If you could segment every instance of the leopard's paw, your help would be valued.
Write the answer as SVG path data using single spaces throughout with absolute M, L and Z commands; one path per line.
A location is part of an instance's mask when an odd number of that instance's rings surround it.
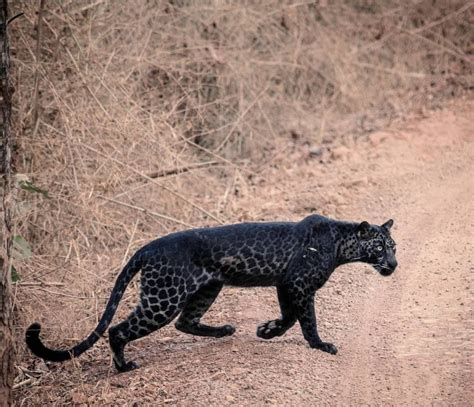
M 136 362 L 130 361 L 131 362 L 127 362 L 125 365 L 118 367 L 120 366 L 117 366 L 117 370 L 121 373 L 128 372 L 139 368 L 139 366 Z
M 220 337 L 229 336 L 234 334 L 236 330 L 236 329 L 234 326 L 230 325 L 225 325 L 221 327 L 220 328 Z
M 331 343 L 327 342 L 319 342 L 315 344 L 310 347 L 317 349 L 329 353 L 333 355 L 337 354 L 337 347 Z
M 256 335 L 261 338 L 265 339 L 269 339 L 273 338 L 277 336 L 281 336 L 284 332 L 278 320 L 272 320 L 261 324 L 257 327 Z

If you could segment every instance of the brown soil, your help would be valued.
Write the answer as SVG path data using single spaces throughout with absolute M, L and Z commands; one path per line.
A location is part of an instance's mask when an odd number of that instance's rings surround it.
M 237 327 L 236 335 L 226 339 L 198 338 L 179 333 L 171 326 L 129 346 L 126 354 L 142 365 L 138 371 L 118 375 L 114 372 L 105 340 L 75 362 L 47 367 L 30 359 L 30 368 L 40 372 L 33 382 L 19 383 L 16 396 L 18 404 L 35 404 L 35 399 L 59 404 L 142 405 L 310 405 L 334 404 L 345 405 L 470 405 L 474 399 L 473 251 L 474 141 L 472 122 L 474 105 L 465 103 L 408 122 L 398 127 L 325 152 L 318 159 L 310 158 L 304 146 L 292 145 L 267 170 L 261 186 L 233 205 L 258 207 L 262 219 L 298 219 L 309 212 L 317 212 L 344 219 L 382 222 L 391 217 L 395 219 L 394 237 L 398 245 L 399 268 L 393 276 L 383 278 L 367 265 L 358 264 L 342 267 L 317 295 L 316 306 L 321 337 L 338 345 L 337 357 L 309 349 L 297 325 L 281 338 L 265 342 L 255 336 L 256 325 L 278 315 L 275 289 L 225 289 L 206 317 L 210 323 L 231 323 Z M 314 202 L 324 203 L 323 207 L 314 207 Z

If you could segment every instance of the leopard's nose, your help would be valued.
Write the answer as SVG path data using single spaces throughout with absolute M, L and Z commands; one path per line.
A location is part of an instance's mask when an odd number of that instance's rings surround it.
M 390 259 L 387 261 L 387 265 L 393 270 L 395 270 L 398 264 L 397 260 L 395 259 Z

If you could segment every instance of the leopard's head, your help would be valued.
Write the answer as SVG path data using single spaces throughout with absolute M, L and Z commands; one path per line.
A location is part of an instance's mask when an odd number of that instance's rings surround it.
M 394 223 L 392 218 L 380 226 L 372 225 L 367 222 L 360 223 L 357 228 L 357 234 L 360 260 L 370 264 L 383 276 L 389 276 L 394 272 L 398 264 L 395 256 L 396 250 L 396 245 L 390 234 L 390 230 Z

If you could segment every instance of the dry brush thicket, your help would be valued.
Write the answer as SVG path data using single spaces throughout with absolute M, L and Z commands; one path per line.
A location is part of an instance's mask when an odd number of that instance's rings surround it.
M 11 1 L 12 12 L 25 11 L 25 16 L 16 20 L 11 30 L 15 89 L 16 171 L 47 191 L 49 196 L 17 190 L 16 233 L 25 237 L 34 250 L 31 258 L 16 264 L 23 281 L 15 287 L 16 302 L 19 312 L 18 337 L 22 337 L 24 324 L 33 320 L 45 321 L 45 335 L 59 345 L 79 339 L 96 323 L 118 269 L 137 247 L 158 235 L 185 227 L 260 218 L 255 208 L 261 200 L 254 191 L 260 183 L 278 182 L 264 175 L 277 150 L 298 142 L 317 145 L 367 132 L 412 109 L 460 94 L 472 85 L 472 4 L 465 1 L 254 1 L 92 1 L 45 1 L 40 13 L 40 1 Z M 125 302 L 134 301 L 133 291 Z

